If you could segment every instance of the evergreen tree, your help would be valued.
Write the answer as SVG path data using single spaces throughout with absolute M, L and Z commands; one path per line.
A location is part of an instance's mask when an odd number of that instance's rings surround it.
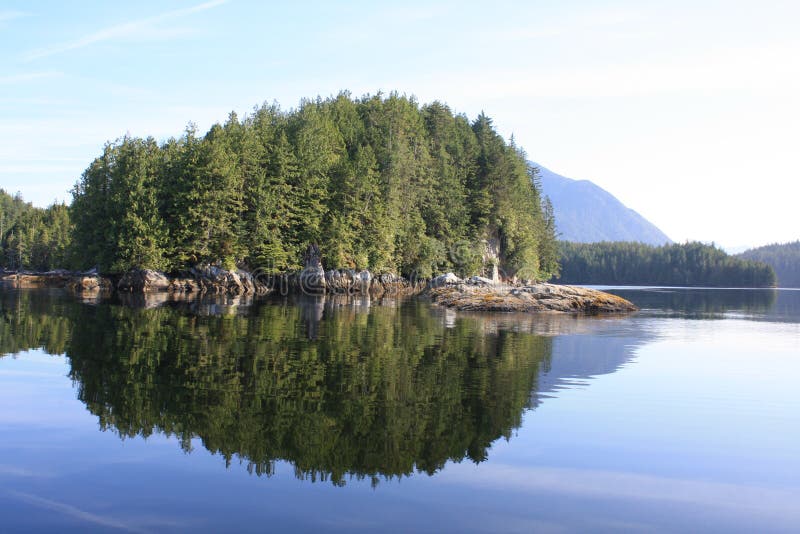
M 164 269 L 166 265 L 165 255 L 166 229 L 159 211 L 157 192 L 159 188 L 160 153 L 155 140 L 151 138 L 144 140 L 125 137 L 120 144 L 114 147 L 115 155 L 110 188 L 109 208 L 113 207 L 112 215 L 114 219 L 108 223 L 113 229 L 113 241 L 108 243 L 113 250 L 109 251 L 109 257 L 113 258 L 110 271 L 120 272 L 134 268 L 143 268 Z
M 84 172 L 81 179 L 72 190 L 73 200 L 71 211 L 74 227 L 73 241 L 78 256 L 77 261 L 81 268 L 96 267 L 105 272 L 111 271 L 114 261 L 115 252 L 114 248 L 118 243 L 114 234 L 117 224 L 112 217 L 111 194 L 110 188 L 114 179 L 112 171 L 115 164 L 116 152 L 113 144 L 109 143 L 105 146 L 103 155 L 95 159 Z

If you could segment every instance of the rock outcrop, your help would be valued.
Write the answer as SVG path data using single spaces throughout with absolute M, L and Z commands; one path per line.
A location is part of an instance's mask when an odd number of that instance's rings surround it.
M 325 279 L 326 287 L 330 292 L 337 293 L 368 293 L 370 289 L 372 278 L 371 272 L 365 270 L 361 271 L 349 270 L 329 270 L 325 272 Z
M 251 273 L 241 270 L 226 270 L 217 266 L 207 265 L 201 265 L 194 268 L 190 271 L 194 281 L 201 291 L 211 293 L 224 293 L 236 295 L 267 293 L 266 288 L 262 288 L 260 284 L 257 284 Z M 181 279 L 177 287 L 180 288 L 186 288 L 192 285 L 188 281 Z
M 560 312 L 592 314 L 601 313 L 625 313 L 637 310 L 636 306 L 621 297 L 593 289 L 544 283 L 527 286 L 510 286 L 461 283 L 429 288 L 426 293 L 434 303 L 457 310 L 484 311 Z
M 435 277 L 430 281 L 429 285 L 434 288 L 439 287 L 443 287 L 456 284 L 463 282 L 460 278 L 453 273 L 449 271 L 448 273 Z
M 4 273 L 0 277 L 0 282 L 8 283 L 15 288 L 67 288 L 76 292 L 96 292 L 113 290 L 113 285 L 110 279 L 98 275 L 94 272 L 78 273 L 62 270 L 39 273 L 22 272 Z
M 405 296 L 417 294 L 424 290 L 424 285 L 419 283 L 414 284 L 402 277 L 389 273 L 374 276 L 370 285 L 370 294 L 375 297 L 390 296 Z
M 171 282 L 169 278 L 163 273 L 147 269 L 132 270 L 123 274 L 116 286 L 119 291 L 126 292 L 139 293 L 165 291 L 169 289 Z
M 187 273 L 172 277 L 160 272 L 149 270 L 134 270 L 127 272 L 121 277 L 116 286 L 117 291 L 131 293 L 156 293 L 161 292 L 190 293 L 194 292 L 203 293 L 239 295 L 268 293 L 270 288 L 256 280 L 251 273 L 240 270 L 234 270 L 230 271 L 217 266 L 200 264 L 194 267 Z
M 491 238 L 487 239 L 484 243 L 485 246 L 482 260 L 484 265 L 484 270 L 487 275 L 489 280 L 494 283 L 498 283 L 500 280 L 499 266 L 501 262 L 500 257 L 500 248 L 501 250 L 500 240 L 494 232 Z
M 72 277 L 66 284 L 66 287 L 76 293 L 90 293 L 109 292 L 113 290 L 113 284 L 108 278 L 102 277 L 96 274 L 89 274 L 87 275 L 80 275 Z

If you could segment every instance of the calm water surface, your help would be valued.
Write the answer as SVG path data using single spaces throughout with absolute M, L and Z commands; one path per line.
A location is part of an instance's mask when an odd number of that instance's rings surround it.
M 81 302 L 56 292 L 0 290 L 0 531 L 313 531 L 544 532 L 695 531 L 798 532 L 800 523 L 800 290 L 613 289 L 642 307 L 638 314 L 612 318 L 455 314 L 418 301 L 207 301 L 191 303 Z

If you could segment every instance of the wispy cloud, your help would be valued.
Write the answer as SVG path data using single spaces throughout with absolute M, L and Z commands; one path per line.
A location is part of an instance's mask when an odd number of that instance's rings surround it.
M 101 42 L 129 36 L 140 36 L 152 31 L 152 26 L 165 21 L 171 20 L 211 9 L 226 3 L 229 0 L 212 0 L 186 8 L 169 11 L 161 14 L 108 27 L 84 36 L 76 40 L 30 51 L 22 57 L 22 61 L 31 61 L 86 47 Z

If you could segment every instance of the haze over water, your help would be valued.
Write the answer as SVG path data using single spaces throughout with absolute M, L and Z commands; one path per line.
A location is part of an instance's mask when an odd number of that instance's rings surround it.
M 800 530 L 800 395 L 795 379 L 800 373 L 800 291 L 669 289 L 614 289 L 643 309 L 626 317 L 594 317 L 461 314 L 434 308 L 424 301 L 325 300 L 205 301 L 146 308 L 153 302 L 81 302 L 53 291 L 2 291 L 0 295 L 0 515 L 7 530 L 175 531 L 356 530 L 461 532 L 682 530 L 788 532 Z

